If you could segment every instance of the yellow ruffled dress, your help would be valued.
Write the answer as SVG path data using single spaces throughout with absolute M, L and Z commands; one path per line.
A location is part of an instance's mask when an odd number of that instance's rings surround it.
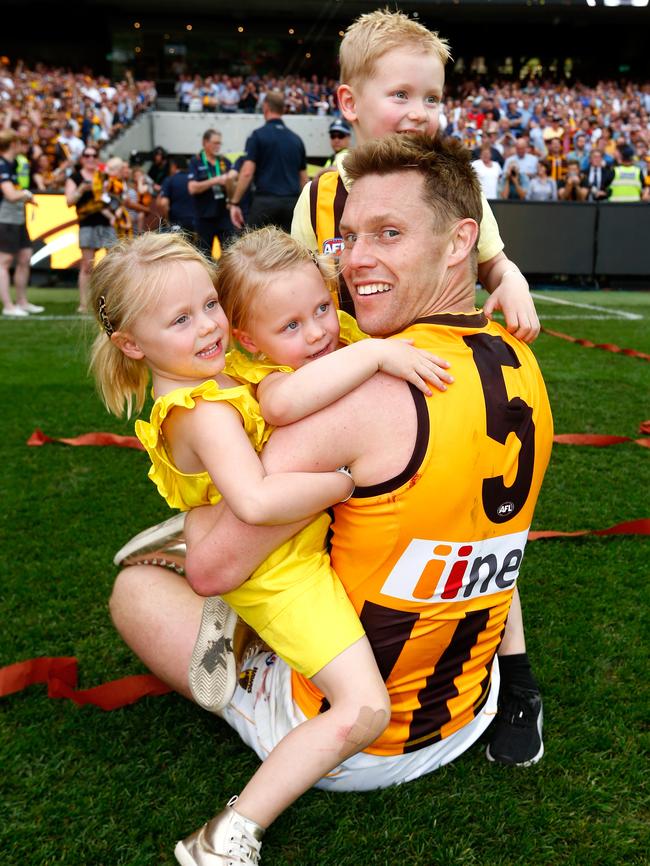
M 328 513 L 324 513 L 273 552 L 244 583 L 222 597 L 242 617 L 268 645 L 295 670 L 310 678 L 364 634 L 358 616 L 330 564 L 326 539 L 331 520 Z M 197 399 L 229 402 L 241 414 L 244 427 L 254 448 L 259 452 L 273 430 L 264 421 L 250 383 L 224 390 L 211 379 L 197 386 L 177 389 L 155 400 L 149 422 L 136 421 L 136 433 L 152 460 L 149 476 L 170 506 L 184 510 L 200 505 L 217 503 L 222 498 L 207 472 L 188 474 L 177 469 L 168 453 L 162 431 L 163 422 L 172 410 L 180 408 L 191 411 Z M 229 354 L 225 372 L 235 378 L 258 382 L 274 369 L 290 373 L 290 368 L 263 366 L 235 350 Z M 258 369 L 266 369 L 258 378 Z

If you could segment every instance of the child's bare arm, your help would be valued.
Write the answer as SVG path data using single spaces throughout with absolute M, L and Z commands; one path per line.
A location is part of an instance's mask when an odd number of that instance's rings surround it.
M 199 401 L 192 411 L 180 413 L 179 423 L 175 425 L 174 436 L 181 434 L 212 479 L 228 505 L 238 519 L 253 525 L 270 525 L 290 523 L 316 514 L 349 496 L 354 485 L 348 476 L 340 472 L 295 472 L 266 475 L 259 457 L 253 448 L 245 432 L 239 413 L 228 404 Z
M 495 310 L 500 309 L 504 314 L 507 330 L 520 340 L 529 343 L 534 341 L 539 334 L 540 324 L 527 281 L 519 268 L 501 252 L 491 259 L 479 264 L 478 269 L 478 277 L 484 288 L 490 293 L 490 297 L 484 305 L 484 313 L 491 318 Z
M 276 426 L 283 426 L 305 417 L 334 402 L 380 371 L 385 372 L 414 384 L 427 395 L 431 394 L 427 382 L 442 390 L 446 390 L 446 383 L 453 383 L 453 377 L 447 372 L 448 362 L 426 351 L 415 348 L 409 341 L 386 339 L 366 339 L 350 345 L 309 363 L 290 374 L 275 373 L 265 378 L 258 387 L 257 396 L 264 419 Z

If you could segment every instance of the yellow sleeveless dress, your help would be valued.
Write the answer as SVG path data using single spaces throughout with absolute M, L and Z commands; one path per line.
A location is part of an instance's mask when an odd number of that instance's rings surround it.
M 339 654 L 363 636 L 364 632 L 355 610 L 330 564 L 326 541 L 331 518 L 325 512 L 273 552 L 246 581 L 222 598 L 247 622 L 268 645 L 295 670 L 309 679 Z M 171 507 L 186 510 L 199 505 L 216 504 L 222 498 L 207 472 L 184 474 L 175 466 L 166 446 L 162 430 L 163 422 L 172 410 L 192 410 L 197 400 L 226 401 L 237 409 L 253 447 L 259 452 L 273 430 L 264 421 L 250 383 L 222 390 L 212 379 L 197 386 L 177 389 L 155 400 L 149 422 L 136 421 L 136 433 L 153 462 L 148 475 Z M 229 354 L 226 372 L 235 377 L 260 381 L 271 369 L 258 378 L 255 370 L 258 365 L 236 350 Z M 272 369 L 290 372 L 289 367 Z

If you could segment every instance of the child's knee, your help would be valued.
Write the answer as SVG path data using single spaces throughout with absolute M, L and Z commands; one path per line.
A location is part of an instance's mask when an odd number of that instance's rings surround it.
M 341 752 L 348 755 L 356 753 L 371 745 L 383 732 L 386 728 L 390 719 L 390 702 L 386 692 L 385 697 L 379 695 L 376 700 L 356 707 L 356 717 L 353 711 L 350 715 L 352 723 L 345 729 Z

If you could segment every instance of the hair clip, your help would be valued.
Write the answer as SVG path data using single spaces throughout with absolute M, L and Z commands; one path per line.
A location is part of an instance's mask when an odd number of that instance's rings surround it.
M 106 313 L 105 304 L 106 306 L 106 299 L 103 295 L 99 297 L 98 304 L 98 311 L 102 326 L 109 337 L 114 333 L 114 329 Z

